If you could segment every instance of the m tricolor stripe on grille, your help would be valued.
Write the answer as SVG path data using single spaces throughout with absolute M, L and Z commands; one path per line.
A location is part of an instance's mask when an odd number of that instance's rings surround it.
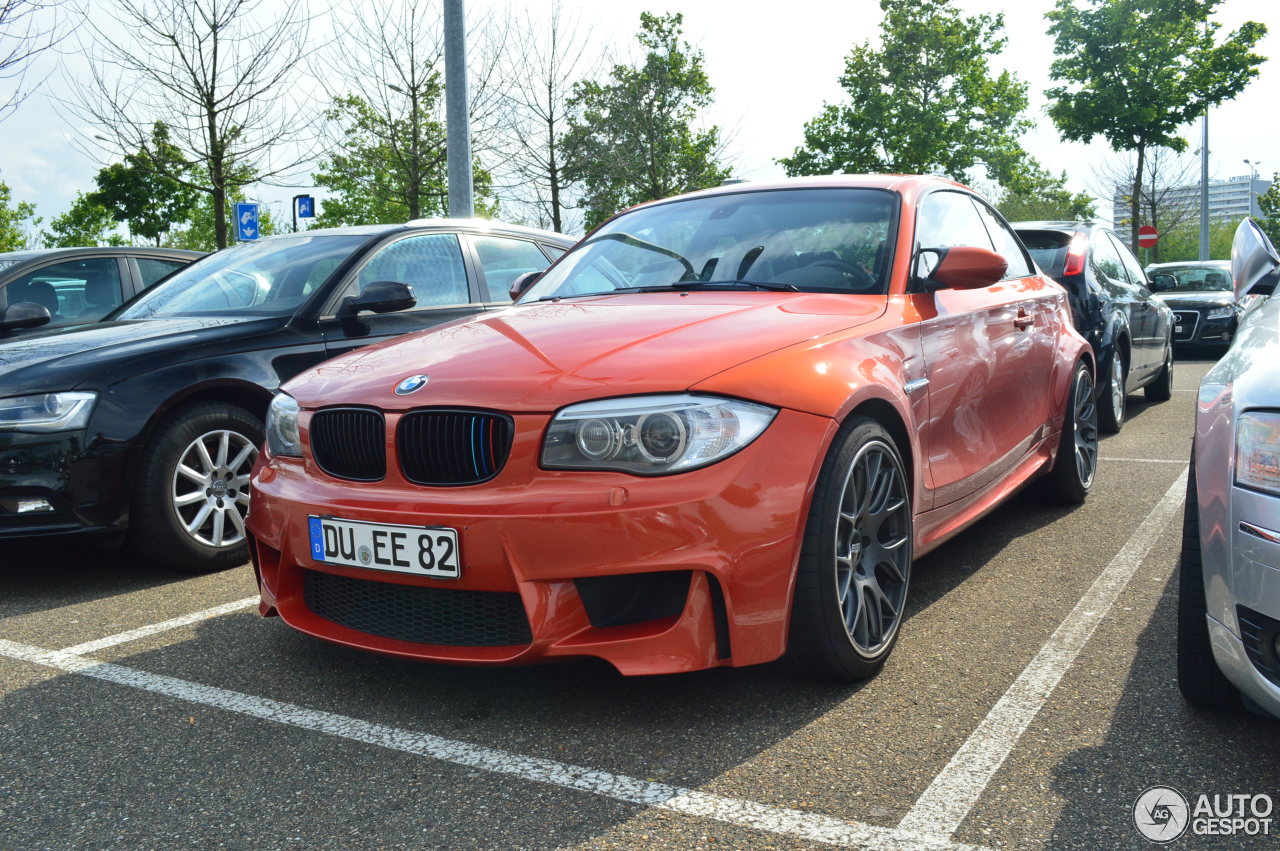
M 509 456 L 514 428 L 510 418 L 489 412 L 458 410 L 424 410 L 409 412 L 402 417 L 398 427 L 397 444 L 401 470 L 406 480 L 421 485 L 448 486 L 474 484 L 491 479 L 500 472 Z

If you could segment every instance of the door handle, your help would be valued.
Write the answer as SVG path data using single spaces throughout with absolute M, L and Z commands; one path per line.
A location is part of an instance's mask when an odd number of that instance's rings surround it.
M 1014 326 L 1020 330 L 1026 330 L 1034 325 L 1034 316 L 1020 310 L 1017 316 L 1014 320 Z

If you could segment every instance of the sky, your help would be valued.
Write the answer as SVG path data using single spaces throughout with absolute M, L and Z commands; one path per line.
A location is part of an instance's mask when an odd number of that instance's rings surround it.
M 838 82 L 847 54 L 856 43 L 878 39 L 880 11 L 876 0 L 788 0 L 783 4 L 743 0 L 594 0 L 561 0 L 566 14 L 576 15 L 594 50 L 625 56 L 633 51 L 640 12 L 683 12 L 686 39 L 703 52 L 706 70 L 715 90 L 715 103 L 701 118 L 728 131 L 728 155 L 736 177 L 756 181 L 784 176 L 774 159 L 791 154 L 802 141 L 804 123 L 843 97 Z M 85 79 L 85 61 L 69 40 L 62 51 L 44 53 L 32 68 L 28 79 L 45 78 L 41 88 L 0 124 L 0 178 L 10 186 L 14 201 L 33 201 L 45 222 L 69 208 L 77 191 L 93 189 L 93 175 L 108 159 L 96 148 L 94 128 L 79 123 L 57 102 Z M 1088 145 L 1062 142 L 1044 111 L 1054 44 L 1045 31 L 1052 0 L 1026 0 L 1013 4 L 957 0 L 957 5 L 967 14 L 1003 12 L 1009 44 L 992 65 L 1014 71 L 1028 86 L 1029 116 L 1037 126 L 1024 138 L 1024 146 L 1048 168 L 1067 172 L 1071 189 L 1098 192 L 1096 169 L 1115 154 L 1099 139 Z M 1210 174 L 1216 180 L 1250 173 L 1245 158 L 1254 162 L 1263 178 L 1280 169 L 1280 56 L 1262 65 L 1260 74 L 1240 96 L 1210 112 Z M 1280 47 L 1280 3 L 1275 0 L 1224 0 L 1216 17 L 1228 32 L 1247 20 L 1263 21 L 1271 31 L 1256 51 L 1273 57 Z M 553 0 L 466 0 L 468 15 L 528 10 L 540 15 Z M 288 198 L 305 188 L 262 187 L 252 194 L 287 218 Z M 1199 126 L 1185 128 L 1191 151 L 1199 150 Z M 292 7 L 290 0 L 264 0 L 264 9 L 274 11 Z M 107 8 L 108 0 L 87 0 L 95 13 Z M 318 62 L 304 61 L 313 73 L 324 73 Z M 1109 218 L 1109 204 L 1098 205 L 1102 220 Z M 358 4 L 340 3 L 343 14 Z

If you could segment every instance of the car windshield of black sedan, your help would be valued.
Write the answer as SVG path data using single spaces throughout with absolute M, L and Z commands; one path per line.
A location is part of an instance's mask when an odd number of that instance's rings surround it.
M 368 235 L 338 235 L 278 237 L 240 245 L 213 254 L 183 269 L 124 308 L 114 319 L 142 319 L 205 316 L 282 316 L 293 312 L 354 251 L 368 240 Z
M 653 205 L 619 216 L 585 239 L 530 289 L 523 301 L 669 289 L 746 289 L 875 294 L 887 294 L 891 249 L 889 232 L 897 197 L 883 190 L 816 188 L 756 191 L 708 196 Z
M 1148 270 L 1153 292 L 1224 292 L 1233 289 L 1229 268 L 1225 267 L 1198 265 L 1188 265 L 1153 268 Z

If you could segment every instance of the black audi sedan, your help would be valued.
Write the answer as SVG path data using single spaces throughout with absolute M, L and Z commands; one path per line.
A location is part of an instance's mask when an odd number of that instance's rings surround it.
M 1113 434 L 1123 427 L 1128 394 L 1142 388 L 1150 401 L 1164 401 L 1171 398 L 1173 375 L 1173 318 L 1170 309 L 1153 295 L 1142 267 L 1127 246 L 1108 228 L 1089 222 L 1038 221 L 1011 224 L 1041 269 L 1066 288 L 1076 329 L 1089 341 L 1099 366 L 1098 394 L 1099 428 Z
M 574 242 L 558 234 L 479 220 L 437 220 L 388 225 L 315 230 L 242 244 L 205 257 L 140 295 L 97 324 L 52 329 L 0 345 L 0 540 L 51 535 L 99 535 L 109 543 L 130 540 L 141 555 L 176 569 L 200 573 L 235 566 L 247 558 L 244 528 L 249 474 L 261 442 L 266 409 L 277 387 L 300 371 L 353 348 L 506 305 L 511 282 L 522 273 L 543 269 Z
M 99 248 L 56 248 L 0 253 L 0 342 L 35 333 L 36 329 L 96 322 L 164 277 L 204 256 L 203 252 L 157 247 L 103 247 Z
M 1237 303 L 1233 290 L 1230 263 L 1225 261 L 1189 262 L 1152 264 L 1146 268 L 1155 295 L 1172 309 L 1175 319 L 1174 343 L 1181 349 L 1212 349 L 1224 352 L 1234 337 L 1242 310 Z

